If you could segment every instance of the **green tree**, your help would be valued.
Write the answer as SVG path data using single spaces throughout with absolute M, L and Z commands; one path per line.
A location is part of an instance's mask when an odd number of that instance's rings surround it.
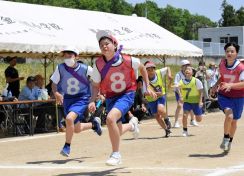
M 236 11 L 237 19 L 238 17 L 239 22 L 238 26 L 244 26 L 244 7 L 241 7 L 240 9 Z
M 237 26 L 239 23 L 239 19 L 237 17 L 236 12 L 233 6 L 229 4 L 228 4 L 226 0 L 224 0 L 222 3 L 221 7 L 223 11 L 221 16 L 222 16 L 221 20 L 220 21 L 220 25 L 223 26 Z

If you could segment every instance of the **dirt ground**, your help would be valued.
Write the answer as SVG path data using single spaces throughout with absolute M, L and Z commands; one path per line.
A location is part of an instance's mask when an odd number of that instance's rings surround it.
M 223 136 L 223 126 L 224 116 L 222 112 L 207 113 L 199 127 L 193 127 L 189 126 L 190 137 L 182 137 L 182 128 L 172 129 L 171 137 L 164 138 L 164 132 L 159 126 L 154 119 L 143 120 L 140 124 L 140 135 L 138 140 L 134 140 L 129 132 L 122 136 L 120 149 L 122 156 L 122 164 L 116 167 L 106 166 L 105 162 L 111 152 L 111 148 L 108 135 L 108 129 L 104 127 L 103 135 L 99 137 L 91 130 L 75 135 L 73 139 L 71 155 L 68 159 L 59 154 L 64 142 L 64 133 L 53 133 L 30 136 L 6 138 L 0 139 L 0 175 L 3 176 L 46 176 L 50 175 L 59 176 L 88 176 L 92 175 L 105 176 L 119 175 L 120 176 L 149 176 L 184 176 L 188 175 L 193 176 L 244 176 L 244 140 L 243 136 L 244 132 L 244 117 L 239 121 L 238 129 L 234 139 L 231 151 L 227 154 L 222 152 L 219 146 Z M 173 116 L 175 108 L 175 104 L 169 103 L 169 114 Z M 174 117 L 171 117 L 172 122 Z

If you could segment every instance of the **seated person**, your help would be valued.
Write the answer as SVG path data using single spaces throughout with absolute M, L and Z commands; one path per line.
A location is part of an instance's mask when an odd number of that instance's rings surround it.
M 139 76 L 137 80 L 137 88 L 134 100 L 134 104 L 133 105 L 128 112 L 125 118 L 125 120 L 126 124 L 133 116 L 137 117 L 140 122 L 143 118 L 145 118 L 147 110 L 146 105 L 146 101 L 144 97 L 142 92 L 143 82 L 142 76 Z
M 23 101 L 24 100 L 38 100 L 38 96 L 39 96 L 37 89 L 35 87 L 36 81 L 35 77 L 31 76 L 30 75 L 27 79 L 26 84 L 21 91 L 19 96 L 19 100 Z M 35 132 L 45 132 L 47 131 L 45 128 L 45 113 L 43 113 L 43 109 L 41 109 L 37 106 L 40 106 L 40 104 L 34 104 L 33 115 L 38 116 L 38 120 L 37 120 Z M 29 104 L 20 104 L 19 108 L 21 108 L 21 112 L 24 113 L 29 113 Z M 26 121 L 28 122 L 29 121 L 29 117 L 26 117 Z M 40 127 L 41 129 L 38 128 Z

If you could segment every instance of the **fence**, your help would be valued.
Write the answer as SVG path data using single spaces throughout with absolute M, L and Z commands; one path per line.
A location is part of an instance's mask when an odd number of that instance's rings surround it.
M 200 41 L 194 40 L 187 40 L 187 41 L 196 46 L 202 49 L 204 54 L 204 56 L 224 56 L 225 54 L 224 49 L 225 43 L 221 43 L 207 42 Z M 238 54 L 239 57 L 244 57 L 244 45 L 240 45 L 240 50 Z

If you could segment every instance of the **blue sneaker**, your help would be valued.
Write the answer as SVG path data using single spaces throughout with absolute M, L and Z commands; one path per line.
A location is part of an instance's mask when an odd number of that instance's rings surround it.
M 100 137 L 102 134 L 101 119 L 98 117 L 94 117 L 93 122 L 92 120 L 93 128 L 92 128 Z
M 60 154 L 64 156 L 69 157 L 70 151 L 70 146 L 66 145 L 65 144 L 63 148 L 60 153 Z

